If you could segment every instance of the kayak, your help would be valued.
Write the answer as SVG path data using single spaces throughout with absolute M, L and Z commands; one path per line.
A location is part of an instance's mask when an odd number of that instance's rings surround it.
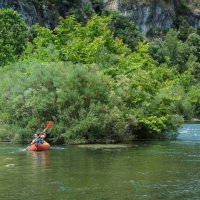
M 49 143 L 45 142 L 42 144 L 34 144 L 30 145 L 29 150 L 34 151 L 42 151 L 49 150 L 51 147 Z

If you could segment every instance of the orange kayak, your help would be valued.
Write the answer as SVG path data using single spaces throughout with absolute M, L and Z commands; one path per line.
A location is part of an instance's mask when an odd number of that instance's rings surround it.
M 49 150 L 51 147 L 49 143 L 45 142 L 42 144 L 34 144 L 30 145 L 30 146 L 29 150 L 34 151 L 42 151 Z

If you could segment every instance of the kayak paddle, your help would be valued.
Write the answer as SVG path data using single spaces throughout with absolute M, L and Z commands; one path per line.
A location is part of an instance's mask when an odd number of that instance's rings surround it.
M 44 130 L 41 132 L 43 133 L 47 131 L 47 130 L 53 126 L 54 122 L 53 121 L 49 121 L 46 126 Z

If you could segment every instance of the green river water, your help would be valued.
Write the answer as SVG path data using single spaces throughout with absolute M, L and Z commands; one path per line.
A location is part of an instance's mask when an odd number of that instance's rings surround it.
M 180 135 L 177 141 L 164 141 L 136 142 L 130 145 L 103 146 L 99 145 L 79 146 L 53 146 L 51 150 L 44 152 L 37 152 L 23 151 L 24 146 L 5 144 L 0 144 L 0 200 L 92 200 L 152 200 L 156 200 L 160 199 L 165 200 L 171 199 L 180 200 L 200 199 L 200 124 L 185 124 L 180 131 Z

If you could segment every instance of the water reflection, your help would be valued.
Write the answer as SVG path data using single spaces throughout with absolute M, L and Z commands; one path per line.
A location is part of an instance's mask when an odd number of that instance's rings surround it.
M 50 159 L 48 158 L 49 156 L 48 151 L 34 152 L 36 151 L 31 151 L 29 152 L 32 162 L 33 169 L 34 168 L 45 168 L 49 162 Z

